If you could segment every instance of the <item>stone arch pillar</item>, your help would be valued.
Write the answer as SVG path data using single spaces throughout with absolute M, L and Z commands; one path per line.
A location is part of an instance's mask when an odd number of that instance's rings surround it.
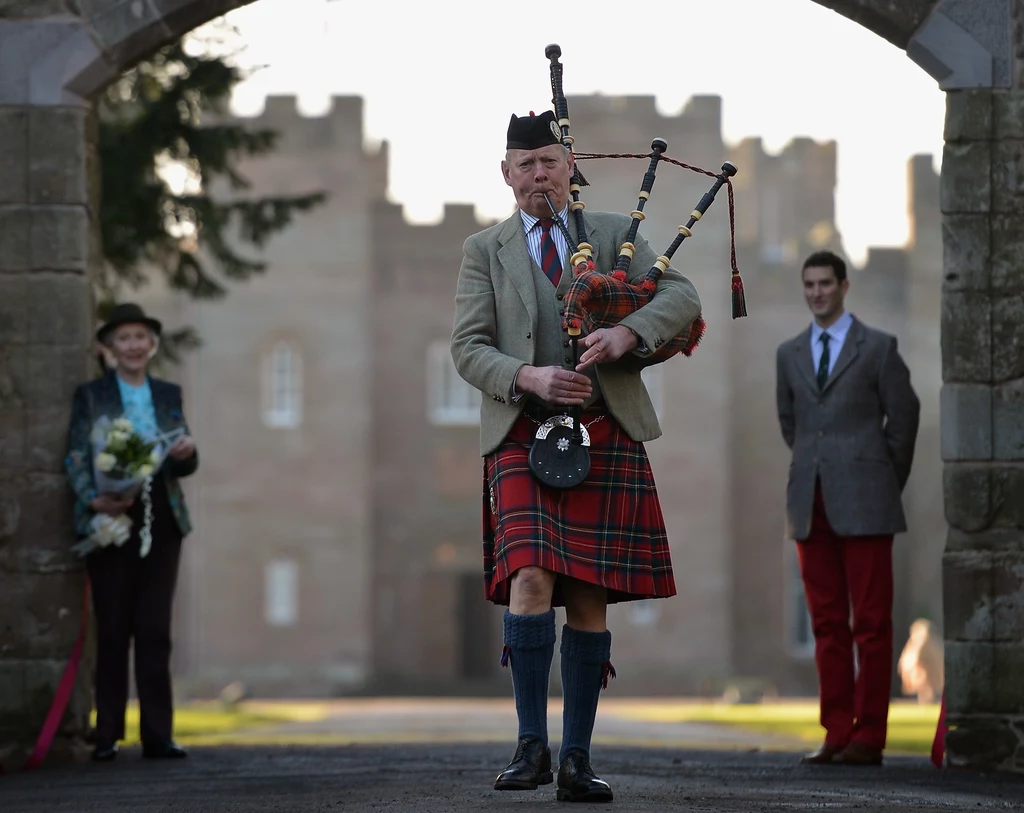
M 95 156 L 91 100 L 112 78 L 150 51 L 247 0 L 0 0 L 0 768 L 19 768 L 31 750 L 80 629 L 84 580 L 82 564 L 67 551 L 72 540 L 69 495 L 62 465 L 67 414 L 74 385 L 90 377 L 94 309 L 89 278 L 98 258 Z M 55 759 L 83 753 L 91 701 L 91 663 L 84 661 L 52 753 Z
M 62 465 L 66 412 L 73 386 L 88 375 L 92 312 L 89 276 L 98 259 L 90 100 L 114 76 L 160 45 L 250 0 L 0 0 L 0 766 L 20 766 L 38 730 L 78 630 L 83 582 L 81 566 L 68 555 L 70 521 Z M 1024 359 L 1018 327 L 1024 316 L 1024 251 L 1018 238 L 1024 230 L 1024 75 L 1024 11 L 1019 0 L 817 0 L 905 50 L 949 92 L 942 185 L 944 219 L 942 449 L 945 466 L 945 509 L 950 528 L 945 560 L 945 628 L 950 719 L 957 727 L 948 740 L 952 763 L 1024 770 L 1024 686 L 1018 678 L 1024 662 Z M 79 750 L 90 706 L 88 668 L 81 675 L 54 750 L 66 754 Z
M 1024 770 L 1024 685 L 1019 677 L 1024 669 L 1024 345 L 1021 326 L 1024 321 L 1024 4 L 1017 0 L 988 0 L 971 4 L 942 1 L 917 33 L 908 51 L 948 91 L 941 187 L 944 253 L 942 319 L 941 449 L 944 462 L 944 503 L 949 529 L 943 563 L 947 698 L 951 730 L 947 738 L 947 755 L 952 765 Z

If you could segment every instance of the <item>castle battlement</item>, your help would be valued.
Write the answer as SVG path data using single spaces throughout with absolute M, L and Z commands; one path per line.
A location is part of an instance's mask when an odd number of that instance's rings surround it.
M 421 233 L 430 231 L 461 234 L 468 236 L 491 225 L 497 221 L 481 219 L 477 215 L 475 203 L 444 202 L 442 218 L 438 222 L 424 223 L 414 223 L 407 219 L 403 204 L 382 200 L 374 203 L 375 216 L 388 224 L 389 228 Z
M 940 176 L 934 165 L 934 156 L 930 154 L 916 154 L 909 159 L 907 167 L 908 201 L 908 210 L 912 218 L 915 212 L 937 210 L 939 205 Z
M 762 136 L 749 136 L 742 139 L 731 148 L 738 154 L 742 153 L 749 158 L 775 160 L 793 158 L 802 160 L 815 159 L 835 162 L 837 153 L 837 142 L 833 140 L 819 142 L 812 138 L 805 136 L 795 136 L 780 149 L 774 152 L 765 149 Z
M 642 122 L 656 122 L 660 121 L 671 124 L 688 123 L 720 127 L 721 120 L 722 100 L 718 95 L 696 95 L 689 98 L 678 115 L 665 116 L 657 108 L 655 95 L 621 95 L 609 96 L 601 94 L 584 95 L 567 97 L 571 118 L 581 115 L 587 117 L 612 115 Z
M 648 151 L 653 137 L 664 138 L 668 143 L 668 155 L 692 162 L 716 160 L 720 157 L 721 142 L 721 97 L 707 95 L 691 97 L 677 115 L 665 116 L 658 110 L 655 95 L 634 95 L 612 96 L 596 94 L 567 98 L 577 151 L 642 153 Z M 685 156 L 680 154 L 683 145 L 687 146 Z
M 361 96 L 339 95 L 332 96 L 330 109 L 322 115 L 306 116 L 299 111 L 297 97 L 289 94 L 281 95 L 267 95 L 262 112 L 254 116 L 231 116 L 233 120 L 255 129 L 260 128 L 272 129 L 279 133 L 281 150 L 358 150 L 365 153 L 364 132 L 364 100 Z M 386 152 L 386 141 L 380 147 Z

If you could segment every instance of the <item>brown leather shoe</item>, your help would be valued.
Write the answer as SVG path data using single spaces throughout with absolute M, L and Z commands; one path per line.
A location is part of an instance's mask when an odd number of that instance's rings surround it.
M 810 764 L 814 765 L 829 764 L 835 763 L 837 758 L 844 749 L 844 746 L 830 744 L 826 742 L 815 751 L 802 757 L 799 762 L 802 764 Z
M 843 764 L 854 765 L 882 765 L 882 749 L 867 745 L 857 741 L 853 741 L 839 754 L 838 761 Z

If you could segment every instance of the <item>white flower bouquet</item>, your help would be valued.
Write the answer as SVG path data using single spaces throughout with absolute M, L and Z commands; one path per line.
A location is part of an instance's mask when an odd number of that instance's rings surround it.
M 147 441 L 138 434 L 130 420 L 124 417 L 112 420 L 105 417 L 98 420 L 92 430 L 92 440 L 94 455 L 94 472 L 97 488 L 100 493 L 111 493 L 126 498 L 137 496 L 147 478 L 151 476 L 162 461 L 162 455 L 157 441 Z
M 141 494 L 144 507 L 144 523 L 140 533 L 141 545 L 140 556 L 145 557 L 151 546 L 152 504 L 150 490 L 153 474 L 158 470 L 166 455 L 166 435 L 149 442 L 137 432 L 131 421 L 124 417 L 111 420 L 105 416 L 96 422 L 91 435 L 95 480 L 98 492 L 114 494 L 124 499 L 133 498 Z M 132 521 L 125 513 L 115 517 L 104 514 L 96 514 L 91 521 L 92 534 L 71 548 L 80 557 L 100 548 L 123 545 L 130 537 Z

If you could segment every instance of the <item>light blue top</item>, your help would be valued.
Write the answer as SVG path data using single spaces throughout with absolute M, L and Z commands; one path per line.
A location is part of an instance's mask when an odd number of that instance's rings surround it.
M 853 321 L 852 315 L 844 310 L 842 314 L 827 330 L 823 330 L 816 322 L 812 322 L 810 339 L 814 370 L 818 369 L 823 350 L 823 344 L 821 340 L 822 334 L 827 332 L 829 336 L 829 375 L 832 372 Z
M 127 383 L 118 376 L 116 376 L 124 411 L 125 417 L 130 420 L 141 437 L 148 441 L 155 441 L 159 434 L 151 390 L 147 379 L 142 385 L 136 386 Z

